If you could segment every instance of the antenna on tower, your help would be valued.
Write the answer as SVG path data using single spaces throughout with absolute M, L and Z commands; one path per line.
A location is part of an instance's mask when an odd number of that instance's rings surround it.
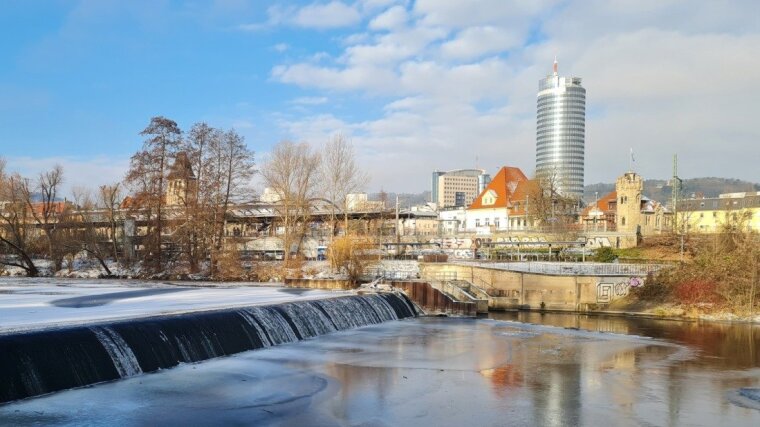
M 554 59 L 553 68 L 553 72 L 554 76 L 557 76 L 558 74 L 558 63 L 556 55 L 555 55 Z

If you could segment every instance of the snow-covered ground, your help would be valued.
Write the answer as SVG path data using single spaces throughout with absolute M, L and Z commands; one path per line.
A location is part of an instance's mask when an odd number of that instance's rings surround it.
M 45 278 L 1 278 L 0 283 L 0 333 L 103 321 L 193 311 L 279 303 L 290 301 L 333 297 L 352 293 L 347 291 L 306 290 L 278 287 L 270 284 L 197 282 L 154 282 L 134 280 L 80 280 Z

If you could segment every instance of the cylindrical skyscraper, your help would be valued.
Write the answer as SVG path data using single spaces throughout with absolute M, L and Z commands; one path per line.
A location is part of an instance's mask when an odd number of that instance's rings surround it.
M 581 85 L 581 77 L 562 77 L 558 75 L 557 62 L 555 58 L 553 73 L 540 81 L 537 99 L 536 176 L 550 183 L 560 194 L 579 198 L 583 197 L 584 183 L 585 135 L 585 105 L 586 91 Z

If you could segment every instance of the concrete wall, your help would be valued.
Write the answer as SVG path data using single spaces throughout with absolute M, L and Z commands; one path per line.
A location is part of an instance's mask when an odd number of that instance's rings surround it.
M 288 287 L 317 289 L 340 290 L 348 290 L 355 289 L 355 287 L 349 280 L 323 279 L 285 279 L 284 284 Z
M 621 276 L 569 276 L 516 272 L 484 267 L 436 263 L 424 263 L 420 265 L 422 279 L 428 280 L 465 280 L 482 289 L 492 296 L 489 307 L 493 309 L 538 309 L 543 308 L 551 310 L 574 311 L 586 311 L 606 308 L 610 303 L 627 295 L 630 287 L 643 285 L 645 277 Z

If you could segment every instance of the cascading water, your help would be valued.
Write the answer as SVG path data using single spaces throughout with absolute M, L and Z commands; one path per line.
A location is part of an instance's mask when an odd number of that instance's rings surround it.
M 410 301 L 402 294 L 375 294 L 207 312 L 191 313 L 35 332 L 0 335 L 0 403 L 70 388 L 123 378 L 174 366 L 305 339 L 336 331 L 388 321 L 416 316 L 416 311 Z
M 92 327 L 91 329 L 108 353 L 112 360 L 117 371 L 122 378 L 139 374 L 142 372 L 136 357 L 128 345 L 119 334 L 108 327 Z

